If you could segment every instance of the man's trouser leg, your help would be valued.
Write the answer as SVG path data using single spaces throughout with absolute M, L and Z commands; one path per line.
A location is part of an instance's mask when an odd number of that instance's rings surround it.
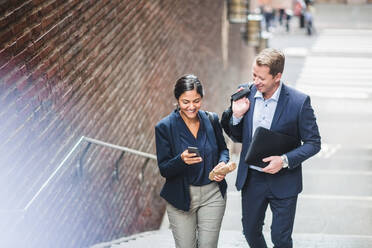
M 242 217 L 243 233 L 248 243 L 251 248 L 267 248 L 266 242 L 262 233 L 262 229 L 264 224 L 265 214 L 268 205 L 268 201 L 266 197 L 268 193 L 268 186 L 266 182 L 264 173 L 254 171 L 250 169 L 246 184 L 242 190 Z
M 283 199 L 279 199 L 274 197 L 269 197 L 269 202 L 271 210 L 273 214 L 272 216 L 271 235 L 272 241 L 274 245 L 274 248 L 293 248 L 292 236 L 291 238 L 294 223 L 296 208 L 297 199 L 297 195 L 293 197 Z

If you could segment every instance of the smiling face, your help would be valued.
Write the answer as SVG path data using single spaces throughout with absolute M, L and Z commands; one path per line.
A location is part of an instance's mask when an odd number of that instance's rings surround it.
M 181 94 L 178 100 L 178 104 L 180 108 L 180 113 L 183 118 L 186 118 L 190 120 L 197 118 L 197 115 L 202 103 L 202 97 L 195 89 L 193 90 L 185 91 L 185 92 Z
M 282 73 L 278 73 L 274 76 L 270 74 L 270 68 L 267 66 L 263 66 L 265 65 L 259 66 L 256 62 L 253 66 L 252 73 L 254 83 L 258 91 L 262 93 L 264 98 L 268 99 L 274 94 L 276 90 L 279 86 Z

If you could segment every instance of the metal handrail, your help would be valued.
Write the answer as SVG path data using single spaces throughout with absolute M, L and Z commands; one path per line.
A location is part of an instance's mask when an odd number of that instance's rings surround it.
M 23 213 L 26 212 L 52 180 L 54 177 L 77 148 L 83 141 L 88 141 L 86 142 L 91 143 L 99 145 L 108 147 L 137 155 L 150 159 L 157 160 L 156 156 L 152 154 L 143 152 L 133 149 L 126 147 L 120 146 L 105 142 L 95 139 L 83 136 L 82 136 L 70 151 L 64 158 L 54 171 L 44 183 L 32 198 L 26 205 L 23 209 L 17 210 L 11 210 L 9 211 L 15 212 L 19 212 Z M 0 211 L 0 213 L 2 212 L 6 212 L 4 211 Z
M 157 160 L 157 158 L 155 155 L 143 152 L 129 148 L 116 145 L 115 145 L 101 141 L 83 136 L 84 139 L 89 142 L 92 143 L 99 145 L 105 146 L 120 150 L 141 156 L 152 159 Z

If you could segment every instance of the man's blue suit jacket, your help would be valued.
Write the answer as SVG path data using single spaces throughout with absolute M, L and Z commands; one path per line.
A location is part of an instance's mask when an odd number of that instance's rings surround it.
M 290 168 L 286 169 L 281 169 L 277 174 L 267 174 L 267 179 L 271 190 L 274 195 L 279 198 L 285 198 L 294 196 L 302 191 L 302 162 L 319 152 L 321 145 L 321 140 L 313 109 L 310 101 L 310 97 L 288 86 L 283 83 L 277 105 L 272 122 L 270 130 L 296 137 L 302 145 L 291 151 L 286 154 L 288 158 Z M 246 181 L 249 170 L 248 164 L 245 163 L 244 159 L 252 139 L 252 134 L 253 114 L 255 105 L 255 101 L 254 97 L 257 91 L 254 85 L 249 96 L 250 106 L 248 111 L 244 116 L 242 121 L 237 125 L 232 125 L 232 117 L 230 121 L 230 127 L 232 132 L 232 136 L 237 140 L 242 140 L 242 148 L 240 156 L 236 186 L 238 190 L 242 189 Z
M 176 120 L 176 110 L 161 120 L 155 127 L 156 148 L 158 164 L 160 173 L 166 180 L 160 194 L 164 199 L 175 207 L 188 212 L 190 205 L 190 199 L 189 184 L 186 175 L 187 164 L 185 164 L 181 158 L 181 153 L 183 152 L 180 141 L 180 130 L 177 129 Z M 199 110 L 200 117 L 206 130 L 208 140 L 214 151 L 212 155 L 214 166 L 223 161 L 227 163 L 229 160 L 229 151 L 227 148 L 222 135 L 222 129 L 220 125 L 216 125 L 216 134 L 222 136 L 222 143 L 219 149 L 216 139 L 214 129 L 205 111 Z M 227 184 L 225 180 L 218 183 L 222 195 L 224 198 L 227 188 Z M 219 123 L 217 114 L 213 113 L 214 117 Z

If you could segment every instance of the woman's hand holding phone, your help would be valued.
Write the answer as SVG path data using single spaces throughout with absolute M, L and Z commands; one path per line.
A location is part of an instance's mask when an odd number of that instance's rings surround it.
M 190 147 L 184 151 L 181 155 L 181 158 L 186 164 L 190 165 L 194 164 L 199 163 L 202 161 L 202 157 L 201 159 L 200 154 L 197 148 L 193 147 Z

